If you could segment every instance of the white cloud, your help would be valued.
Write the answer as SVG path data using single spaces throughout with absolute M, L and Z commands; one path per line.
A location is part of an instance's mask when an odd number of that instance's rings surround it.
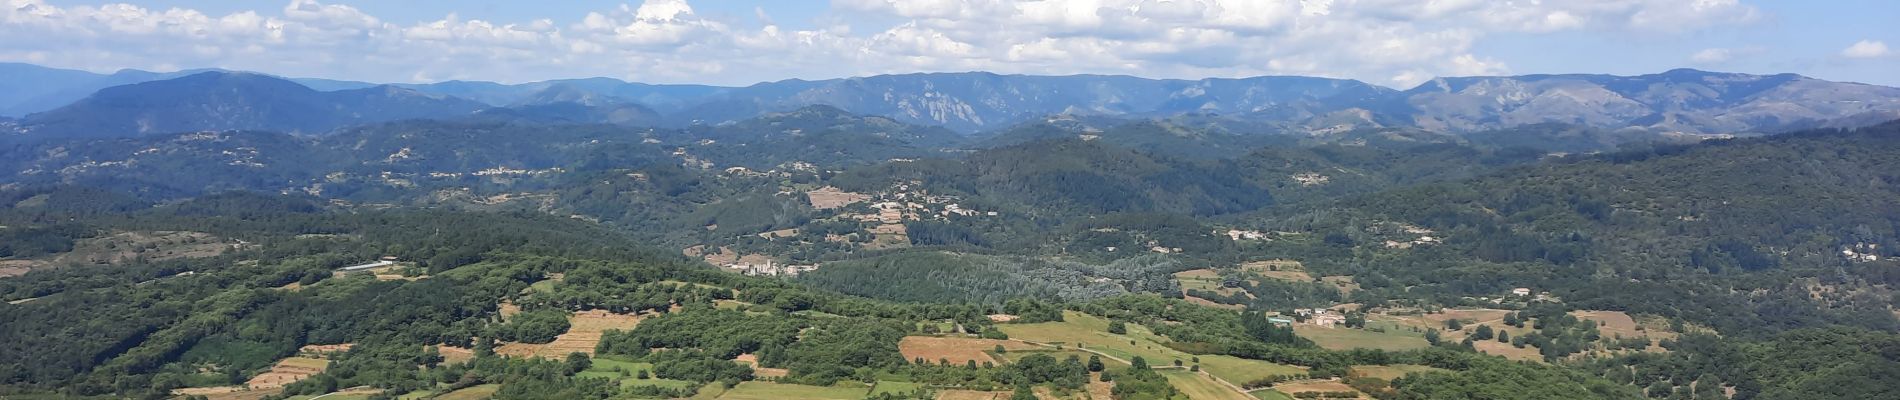
M 1869 40 L 1862 40 L 1842 50 L 1840 54 L 1845 57 L 1854 58 L 1875 58 L 1887 56 L 1892 53 L 1883 41 Z
M 1491 36 L 1564 32 L 1632 32 L 1644 35 L 1665 35 L 1754 21 L 1760 12 L 1738 0 L 1595 0 L 1591 1 L 1365 0 L 832 0 L 833 13 L 818 28 L 792 29 L 778 25 L 761 9 L 753 10 L 759 24 L 701 16 L 688 0 L 638 0 L 577 15 L 509 22 L 464 18 L 446 10 L 442 19 L 409 24 L 395 23 L 351 6 L 315 0 L 287 0 L 284 7 L 213 16 L 189 9 L 156 10 L 132 5 L 56 6 L 41 0 L 0 0 L 0 59 L 107 70 L 175 65 L 256 70 L 288 75 L 375 80 L 468 79 L 519 81 L 576 76 L 607 76 L 632 80 L 734 84 L 794 77 L 817 78 L 896 72 L 979 70 L 1037 74 L 1100 73 L 1185 78 L 1294 74 L 1352 78 L 1405 87 L 1436 76 L 1509 74 L 1506 63 L 1481 53 L 1475 45 Z M 1691 58 L 1700 63 L 1739 56 L 1738 49 L 1710 49 Z
M 1732 50 L 1724 48 L 1708 48 L 1695 53 L 1689 58 L 1692 62 L 1700 64 L 1717 64 L 1726 62 L 1732 59 L 1734 55 Z

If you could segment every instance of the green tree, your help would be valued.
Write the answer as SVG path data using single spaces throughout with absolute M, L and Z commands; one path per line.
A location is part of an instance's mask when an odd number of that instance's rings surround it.
M 592 363 L 591 359 L 587 354 L 580 352 L 573 352 L 568 354 L 565 360 L 565 364 L 569 375 L 576 374 L 591 367 Z
M 1489 340 L 1494 338 L 1494 332 L 1492 328 L 1487 325 L 1479 325 L 1473 333 L 1471 338 L 1475 340 Z
M 1113 321 L 1108 325 L 1107 332 L 1114 334 L 1127 334 L 1126 324 L 1121 321 Z

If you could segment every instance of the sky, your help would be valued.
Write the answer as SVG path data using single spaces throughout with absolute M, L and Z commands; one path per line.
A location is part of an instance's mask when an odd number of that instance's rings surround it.
M 1188 79 L 1282 75 L 1350 78 L 1403 90 L 1435 77 L 1556 73 L 1646 74 L 1681 68 L 1753 73 L 1797 73 L 1823 79 L 1900 86 L 1900 1 L 1886 0 L 897 0 L 552 0 L 530 1 L 458 0 L 152 0 L 148 1 L 0 0 L 0 60 L 102 72 L 131 68 L 158 71 L 219 67 L 296 77 L 419 83 L 452 80 L 483 80 L 509 83 L 599 76 L 639 82 L 738 85 L 786 79 L 820 79 L 900 73 L 984 71 L 1036 75 L 1109 74 Z

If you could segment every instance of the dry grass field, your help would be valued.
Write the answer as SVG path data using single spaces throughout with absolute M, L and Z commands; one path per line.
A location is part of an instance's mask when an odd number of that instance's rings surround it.
M 814 209 L 822 210 L 842 207 L 871 199 L 869 195 L 847 192 L 835 187 L 826 186 L 806 192 L 809 201 Z
M 898 347 L 906 360 L 921 358 L 932 363 L 945 359 L 955 365 L 961 365 L 972 360 L 980 364 L 986 362 L 1001 364 L 1001 360 L 997 360 L 986 352 L 996 349 L 999 345 L 1009 351 L 1038 349 L 1038 346 L 1013 341 L 986 339 L 919 336 L 906 336 L 900 342 Z
M 998 400 L 1007 399 L 1011 396 L 1011 392 L 972 391 L 974 390 L 940 390 L 936 399 L 939 400 Z
M 533 356 L 545 358 L 560 359 L 571 353 L 578 352 L 592 355 L 605 330 L 629 330 L 637 326 L 643 316 L 611 313 L 603 310 L 576 311 L 569 317 L 570 327 L 568 331 L 560 335 L 552 342 L 545 344 L 507 343 L 497 346 L 496 353 L 510 356 L 523 357 Z
M 114 265 L 140 259 L 151 261 L 161 261 L 177 259 L 214 257 L 235 248 L 237 244 L 205 233 L 182 231 L 129 231 L 76 240 L 71 251 L 31 258 L 0 260 L 0 278 L 22 275 L 33 269 L 72 265 Z
M 1238 268 L 1243 271 L 1255 273 L 1267 278 L 1286 281 L 1301 282 L 1314 282 L 1313 276 L 1308 273 L 1300 262 L 1289 260 L 1267 260 L 1243 263 Z
M 1359 393 L 1356 389 L 1337 380 L 1312 380 L 1310 381 L 1299 381 L 1282 383 L 1274 385 L 1274 390 L 1293 395 L 1297 398 L 1297 394 L 1303 392 L 1348 392 Z M 1360 393 L 1359 399 L 1369 399 L 1370 397 Z
M 304 357 L 290 357 L 279 361 L 268 371 L 253 377 L 245 383 L 253 390 L 279 388 L 323 372 L 327 369 L 329 361 L 321 359 Z

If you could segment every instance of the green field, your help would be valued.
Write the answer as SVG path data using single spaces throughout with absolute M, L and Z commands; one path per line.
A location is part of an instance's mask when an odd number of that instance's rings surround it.
M 485 384 L 466 388 L 438 396 L 433 399 L 439 400 L 482 400 L 493 396 L 501 388 L 501 384 Z
M 1189 364 L 1194 357 L 1200 357 L 1203 370 L 1213 375 L 1236 385 L 1272 375 L 1289 375 L 1303 373 L 1304 369 L 1297 367 L 1222 355 L 1193 355 L 1161 345 L 1166 339 L 1139 325 L 1128 325 L 1128 335 L 1107 334 L 1108 321 L 1091 315 L 1067 311 L 1063 322 L 1027 324 L 1002 324 L 997 326 L 1013 338 L 1069 346 L 1085 342 L 1085 348 L 1127 360 L 1139 355 L 1155 366 L 1171 365 L 1175 359 Z M 1003 356 L 1012 360 L 1028 355 L 1029 352 L 1012 352 Z M 1074 349 L 1049 354 L 1064 358 Z M 1103 362 L 1117 365 L 1122 364 L 1106 357 Z M 1227 392 L 1232 391 L 1213 382 L 1207 382 Z M 1194 379 L 1207 380 L 1197 375 Z M 1087 354 L 1079 354 L 1086 360 Z
M 1152 365 L 1167 365 L 1178 359 L 1186 362 L 1192 355 L 1165 347 L 1158 342 L 1160 338 L 1144 327 L 1137 325 L 1128 325 L 1129 335 L 1110 334 L 1106 332 L 1109 321 L 1090 315 L 1071 311 L 1064 314 L 1065 321 L 1028 324 L 1001 324 L 997 326 L 1012 338 L 1068 346 L 1083 344 L 1086 348 L 1127 360 L 1140 355 Z
M 1367 349 L 1380 349 L 1390 351 L 1399 351 L 1426 348 L 1430 344 L 1421 337 L 1412 335 L 1410 331 L 1391 331 L 1382 333 L 1359 329 L 1337 328 L 1326 328 L 1300 324 L 1295 326 L 1296 333 L 1300 336 L 1311 340 L 1325 349 L 1340 350 L 1360 348 Z
M 284 400 L 306 400 L 322 396 L 320 400 L 330 400 L 334 399 L 339 400 L 365 400 L 370 398 L 370 395 L 349 394 L 347 395 L 301 395 L 288 397 Z
M 893 394 L 908 394 L 920 388 L 924 388 L 924 385 L 910 382 L 886 381 L 878 381 L 875 386 L 871 389 L 870 394 L 873 395 L 888 393 Z
M 1254 397 L 1263 400 L 1295 400 L 1292 396 L 1275 390 L 1260 390 L 1249 393 Z
M 653 364 L 627 361 L 609 358 L 598 358 L 593 360 L 593 365 L 587 370 L 576 375 L 580 377 L 599 377 L 619 380 L 623 387 L 644 386 L 657 386 L 671 388 L 689 388 L 695 386 L 694 382 L 656 378 L 642 379 L 637 378 L 639 371 L 646 371 L 651 375 Z M 617 370 L 626 372 L 625 377 Z
M 1209 379 L 1201 374 L 1180 370 L 1165 370 L 1160 373 L 1166 377 L 1170 384 L 1193 400 L 1248 400 L 1251 396 L 1244 396 L 1232 389 Z
M 552 279 L 545 279 L 534 283 L 529 286 L 529 290 L 536 293 L 550 293 L 554 292 L 556 287 L 560 282 Z
M 1248 382 L 1274 375 L 1292 375 L 1305 373 L 1306 369 L 1298 367 L 1223 355 L 1200 355 L 1202 369 L 1207 372 L 1235 385 L 1243 385 Z
M 1008 362 L 1014 362 L 1031 355 L 1040 354 L 1052 356 L 1059 360 L 1063 360 L 1072 355 L 1077 357 L 1082 360 L 1086 361 L 1089 357 L 1096 354 L 1083 351 L 1075 350 L 1039 350 L 1035 351 L 1025 350 L 1013 351 L 1000 355 Z M 1111 368 L 1128 366 L 1128 364 L 1109 358 L 1102 358 L 1101 361 L 1107 366 Z
M 649 363 L 641 363 L 609 358 L 595 358 L 590 368 L 577 374 L 576 377 L 591 378 L 605 378 L 619 381 L 622 387 L 653 386 L 682 389 L 697 386 L 694 382 L 657 378 L 637 379 L 639 371 L 646 371 L 651 375 L 653 366 Z M 621 371 L 626 371 L 624 376 Z
M 864 387 L 824 387 L 803 385 L 783 384 L 755 381 L 748 381 L 742 383 L 716 398 L 724 400 L 765 400 L 788 399 L 823 400 L 856 400 L 864 398 L 869 391 Z

